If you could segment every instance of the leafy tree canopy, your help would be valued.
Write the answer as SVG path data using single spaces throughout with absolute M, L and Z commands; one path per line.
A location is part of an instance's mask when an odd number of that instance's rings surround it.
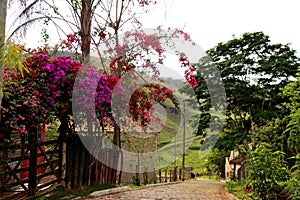
M 214 73 L 210 71 L 210 66 L 215 65 L 220 73 L 226 90 L 227 114 L 225 121 L 224 135 L 217 144 L 217 147 L 228 149 L 233 149 L 235 145 L 249 139 L 248 133 L 253 123 L 261 126 L 265 125 L 270 121 L 285 116 L 288 112 L 284 109 L 283 103 L 287 99 L 278 95 L 280 92 L 280 88 L 288 84 L 295 77 L 299 63 L 299 59 L 296 55 L 295 50 L 291 49 L 288 44 L 272 44 L 269 37 L 261 32 L 255 32 L 253 33 L 245 33 L 239 38 L 235 37 L 227 42 L 219 44 L 213 48 L 207 51 L 208 55 L 193 65 L 196 72 L 195 76 L 198 82 L 198 86 L 194 89 L 199 101 L 201 114 L 200 114 L 198 134 L 205 134 L 205 131 L 211 118 L 209 111 L 211 104 L 210 93 L 215 91 L 209 91 L 205 81 L 207 77 L 215 77 Z M 229 141 L 230 145 L 226 145 Z

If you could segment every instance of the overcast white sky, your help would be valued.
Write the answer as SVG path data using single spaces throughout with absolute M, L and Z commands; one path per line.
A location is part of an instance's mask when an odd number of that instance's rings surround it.
M 300 11 L 299 13 L 300 4 L 300 0 L 253 0 L 249 1 L 243 0 L 165 0 L 160 2 L 150 14 L 143 16 L 142 21 L 145 27 L 155 27 L 159 25 L 164 25 L 165 27 L 182 28 L 187 32 L 191 34 L 191 38 L 201 47 L 205 50 L 212 48 L 220 42 L 225 42 L 231 39 L 234 34 L 238 37 L 246 32 L 262 31 L 266 34 L 270 36 L 271 42 L 276 43 L 291 43 L 291 47 L 297 51 L 300 56 Z M 165 64 L 171 66 L 175 64 L 171 61 Z
M 187 32 L 191 34 L 192 39 L 205 50 L 215 46 L 219 42 L 225 42 L 232 38 L 233 33 L 238 37 L 245 32 L 262 31 L 271 37 L 271 41 L 275 43 L 291 43 L 293 48 L 297 50 L 298 54 L 300 53 L 300 11 L 299 13 L 300 4 L 300 0 L 253 0 L 249 1 L 243 0 L 158 0 L 157 4 L 151 12 L 142 16 L 141 20 L 145 28 L 154 28 L 161 24 L 166 27 L 183 28 Z M 31 46 L 37 45 L 38 41 L 41 41 L 41 37 L 36 35 L 41 32 L 37 30 L 35 31 L 29 31 L 26 42 Z
M 193 39 L 205 50 L 215 46 L 219 42 L 225 42 L 231 38 L 234 33 L 237 37 L 246 32 L 262 31 L 271 37 L 271 41 L 275 43 L 292 43 L 293 48 L 300 52 L 300 11 L 299 13 L 300 4 L 300 0 L 253 0 L 249 1 L 243 0 L 165 0 L 165 3 L 160 1 L 154 10 L 150 14 L 143 17 L 144 27 L 153 27 L 160 25 L 171 26 L 177 28 L 185 27 L 185 31 L 190 33 Z
M 300 0 L 253 0 L 249 1 L 243 0 L 158 0 L 157 4 L 150 13 L 144 14 L 140 19 L 145 28 L 155 28 L 160 25 L 164 27 L 183 28 L 186 32 L 190 33 L 192 39 L 201 47 L 205 50 L 213 47 L 220 42 L 225 42 L 231 39 L 234 34 L 238 37 L 242 34 L 246 32 L 262 31 L 266 34 L 270 36 L 271 42 L 276 43 L 291 43 L 292 48 L 296 50 L 300 56 L 300 23 L 299 25 L 300 14 L 299 10 L 300 6 Z M 34 26 L 34 28 L 29 29 L 26 42 L 28 47 L 36 47 L 41 39 L 40 33 L 42 29 Z M 51 41 L 57 43 L 58 38 Z M 174 64 L 170 61 L 168 65 Z

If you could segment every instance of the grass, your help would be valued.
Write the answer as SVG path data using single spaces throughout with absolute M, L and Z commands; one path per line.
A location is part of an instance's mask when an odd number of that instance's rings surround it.
M 146 186 L 147 184 L 141 183 L 140 185 L 132 184 L 127 185 L 131 188 L 138 188 Z
M 251 198 L 245 193 L 244 189 L 244 185 L 239 183 L 240 182 L 234 181 L 230 181 L 226 183 L 226 191 L 233 194 L 239 199 L 246 200 L 250 200 Z
M 185 153 L 185 166 L 192 166 L 193 168 L 192 172 L 197 175 L 198 174 L 205 174 L 207 171 L 206 167 L 208 163 L 206 162 L 208 162 L 205 157 L 203 158 L 202 159 L 199 155 L 199 150 L 201 145 L 200 143 L 202 139 L 202 137 L 196 136 L 190 146 Z M 176 161 L 176 165 L 179 166 L 179 169 L 182 165 L 182 156 L 180 156 Z M 174 162 L 167 166 L 166 168 L 169 170 L 174 168 Z M 172 157 L 173 158 L 169 158 L 169 160 L 174 158 Z
M 117 186 L 107 185 L 95 185 L 91 186 L 84 186 L 79 188 L 73 189 L 61 188 L 63 187 L 58 188 L 51 192 L 51 193 L 40 196 L 35 197 L 34 199 L 37 200 L 55 200 L 64 198 L 65 199 L 71 199 L 77 197 L 83 197 L 87 196 L 91 193 L 95 191 L 107 189 L 116 187 Z
M 205 176 L 199 176 L 199 178 L 201 178 L 213 180 L 218 180 L 218 176 L 212 175 L 214 176 L 203 175 Z

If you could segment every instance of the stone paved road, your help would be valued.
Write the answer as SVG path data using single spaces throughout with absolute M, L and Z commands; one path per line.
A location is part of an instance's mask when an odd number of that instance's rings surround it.
M 224 187 L 225 183 L 221 182 L 204 179 L 199 179 L 195 180 L 190 180 L 174 184 L 157 186 L 138 189 L 123 192 L 97 197 L 91 198 L 96 200 L 105 199 L 109 199 L 130 200 L 185 200 L 189 199 L 196 200 L 232 200 L 235 198 L 227 193 Z

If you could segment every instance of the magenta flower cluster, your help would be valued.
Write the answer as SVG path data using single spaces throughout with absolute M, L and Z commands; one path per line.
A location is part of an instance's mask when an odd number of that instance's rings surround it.
M 98 114 L 101 113 L 101 118 L 106 117 L 107 113 L 106 109 L 109 104 L 111 104 L 111 97 L 112 91 L 108 84 L 107 77 L 101 75 L 94 67 L 90 66 L 85 69 L 81 73 L 78 78 L 78 83 L 74 89 L 73 93 L 74 97 L 76 94 L 76 100 L 75 104 L 78 109 L 82 109 L 82 111 L 96 110 Z
M 46 62 L 43 63 L 41 67 L 42 72 L 45 72 L 46 78 L 45 82 L 47 90 L 51 93 L 49 101 L 50 105 L 53 105 L 59 103 L 64 103 L 63 101 L 69 100 L 71 98 L 72 92 L 73 82 L 74 82 L 77 70 L 73 67 L 80 65 L 79 63 L 73 62 L 71 58 L 60 56 L 62 57 L 58 57 L 55 59 L 51 59 Z M 43 53 L 39 56 L 44 57 Z
M 77 107 L 86 111 L 94 108 L 101 117 L 107 116 L 106 110 L 107 110 L 109 104 L 111 104 L 111 84 L 106 76 L 104 76 L 92 66 L 87 67 L 81 70 L 80 76 L 77 76 L 79 70 L 83 66 L 79 63 L 75 62 L 69 57 L 61 56 L 43 63 L 41 67 L 42 70 L 46 76 L 45 79 L 46 88 L 50 94 L 49 104 L 55 108 L 57 113 L 59 112 L 67 114 L 71 114 L 72 106 L 72 100 L 76 99 L 76 102 L 73 102 Z M 74 91 L 74 85 L 76 77 L 77 77 L 79 85 L 76 86 Z M 73 98 L 75 96 L 76 94 L 76 98 Z

